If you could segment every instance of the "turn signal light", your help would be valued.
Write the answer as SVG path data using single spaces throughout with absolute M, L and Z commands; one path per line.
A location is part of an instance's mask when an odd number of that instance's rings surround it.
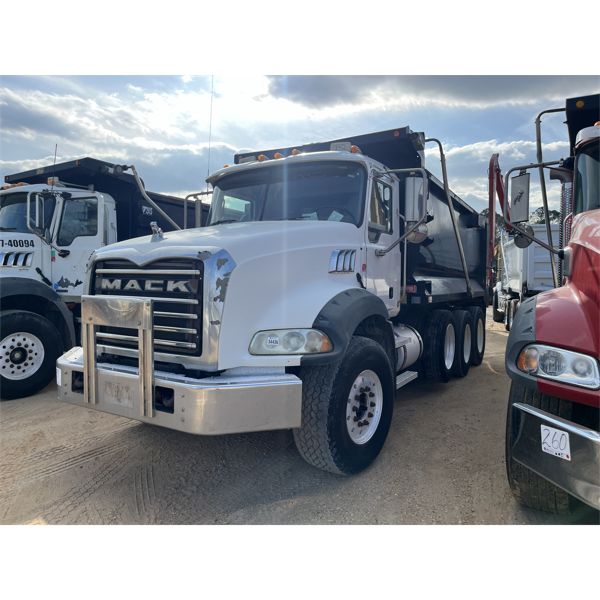
M 530 347 L 521 352 L 518 357 L 517 364 L 518 368 L 522 371 L 528 373 L 533 373 L 537 371 L 538 367 L 538 350 L 534 347 Z

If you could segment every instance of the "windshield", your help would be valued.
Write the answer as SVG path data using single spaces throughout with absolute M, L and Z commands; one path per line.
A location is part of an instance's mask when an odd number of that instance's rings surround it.
M 9 231 L 25 233 L 32 233 L 27 227 L 27 193 L 23 192 L 18 192 L 0 196 L 0 231 Z M 55 201 L 55 197 L 53 196 L 37 203 L 35 201 L 35 195 L 32 196 L 30 220 L 33 225 L 36 221 L 36 205 L 39 206 L 42 213 L 40 220 L 40 227 L 44 231 L 50 227 L 54 209 Z
M 362 224 L 366 181 L 366 170 L 356 163 L 333 161 L 321 161 L 312 163 L 284 164 L 259 168 L 226 176 L 215 184 L 208 224 L 244 221 L 310 220 L 325 220 L 352 223 L 358 227 Z
M 598 141 L 585 147 L 577 159 L 576 176 L 576 191 L 575 208 L 574 212 L 577 214 L 587 211 L 600 208 L 600 177 L 599 146 Z

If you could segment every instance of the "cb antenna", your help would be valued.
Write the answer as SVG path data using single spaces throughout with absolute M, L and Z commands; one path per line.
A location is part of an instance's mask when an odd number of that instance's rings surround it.
M 54 183 L 55 179 L 54 178 L 55 173 L 55 169 L 57 154 L 57 144 L 55 144 L 54 160 L 53 164 L 51 184 L 51 191 L 53 191 Z
M 207 172 L 207 180 L 210 174 L 210 166 L 211 148 L 212 126 L 213 105 L 214 91 L 214 75 L 211 75 L 211 92 L 210 103 L 209 126 L 208 151 Z M 209 183 L 207 183 L 206 191 L 209 192 Z

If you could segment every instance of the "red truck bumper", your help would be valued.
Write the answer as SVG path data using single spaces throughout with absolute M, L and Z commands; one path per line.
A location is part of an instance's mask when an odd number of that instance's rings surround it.
M 582 501 L 600 511 L 600 433 L 551 414 L 534 407 L 516 402 L 511 410 L 518 411 L 519 430 L 512 447 L 512 455 L 515 460 Z M 561 458 L 542 450 L 542 429 L 545 425 L 569 434 L 570 455 L 569 459 Z

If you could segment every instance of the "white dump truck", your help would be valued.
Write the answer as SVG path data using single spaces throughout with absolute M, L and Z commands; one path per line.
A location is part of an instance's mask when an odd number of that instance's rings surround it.
M 537 245 L 531 245 L 525 248 L 519 247 L 515 241 L 515 237 L 504 230 L 501 230 L 499 247 L 500 255 L 499 267 L 497 271 L 497 282 L 494 288 L 493 303 L 493 318 L 495 322 L 504 323 L 506 331 L 510 331 L 514 317 L 519 305 L 527 298 L 554 288 L 552 267 L 550 254 L 543 248 Z M 530 226 L 533 233 L 537 238 L 547 243 L 546 226 L 542 224 L 535 224 Z M 551 234 L 554 239 L 559 240 L 559 224 L 551 224 Z
M 13 399 L 31 395 L 44 387 L 54 378 L 56 357 L 78 343 L 81 298 L 88 261 L 94 250 L 111 243 L 149 233 L 152 221 L 165 229 L 176 229 L 202 222 L 202 199 L 194 195 L 193 201 L 186 204 L 185 199 L 146 191 L 134 168 L 109 163 L 88 157 L 5 176 L 5 184 L 0 191 L 0 395 L 2 399 Z
M 444 382 L 453 376 L 466 376 L 470 366 L 481 364 L 485 345 L 484 323 L 487 226 L 475 211 L 449 190 L 442 151 L 443 183 L 424 168 L 424 144 L 440 142 L 406 127 L 327 142 L 235 155 L 235 164 L 210 175 L 213 196 L 207 225 L 201 229 L 162 233 L 114 244 L 96 251 L 90 261 L 82 304 L 82 344 L 61 356 L 57 363 L 58 394 L 62 401 L 186 432 L 207 435 L 292 428 L 298 451 L 311 465 L 339 474 L 353 474 L 367 467 L 381 451 L 390 426 L 396 390 L 417 377 Z

